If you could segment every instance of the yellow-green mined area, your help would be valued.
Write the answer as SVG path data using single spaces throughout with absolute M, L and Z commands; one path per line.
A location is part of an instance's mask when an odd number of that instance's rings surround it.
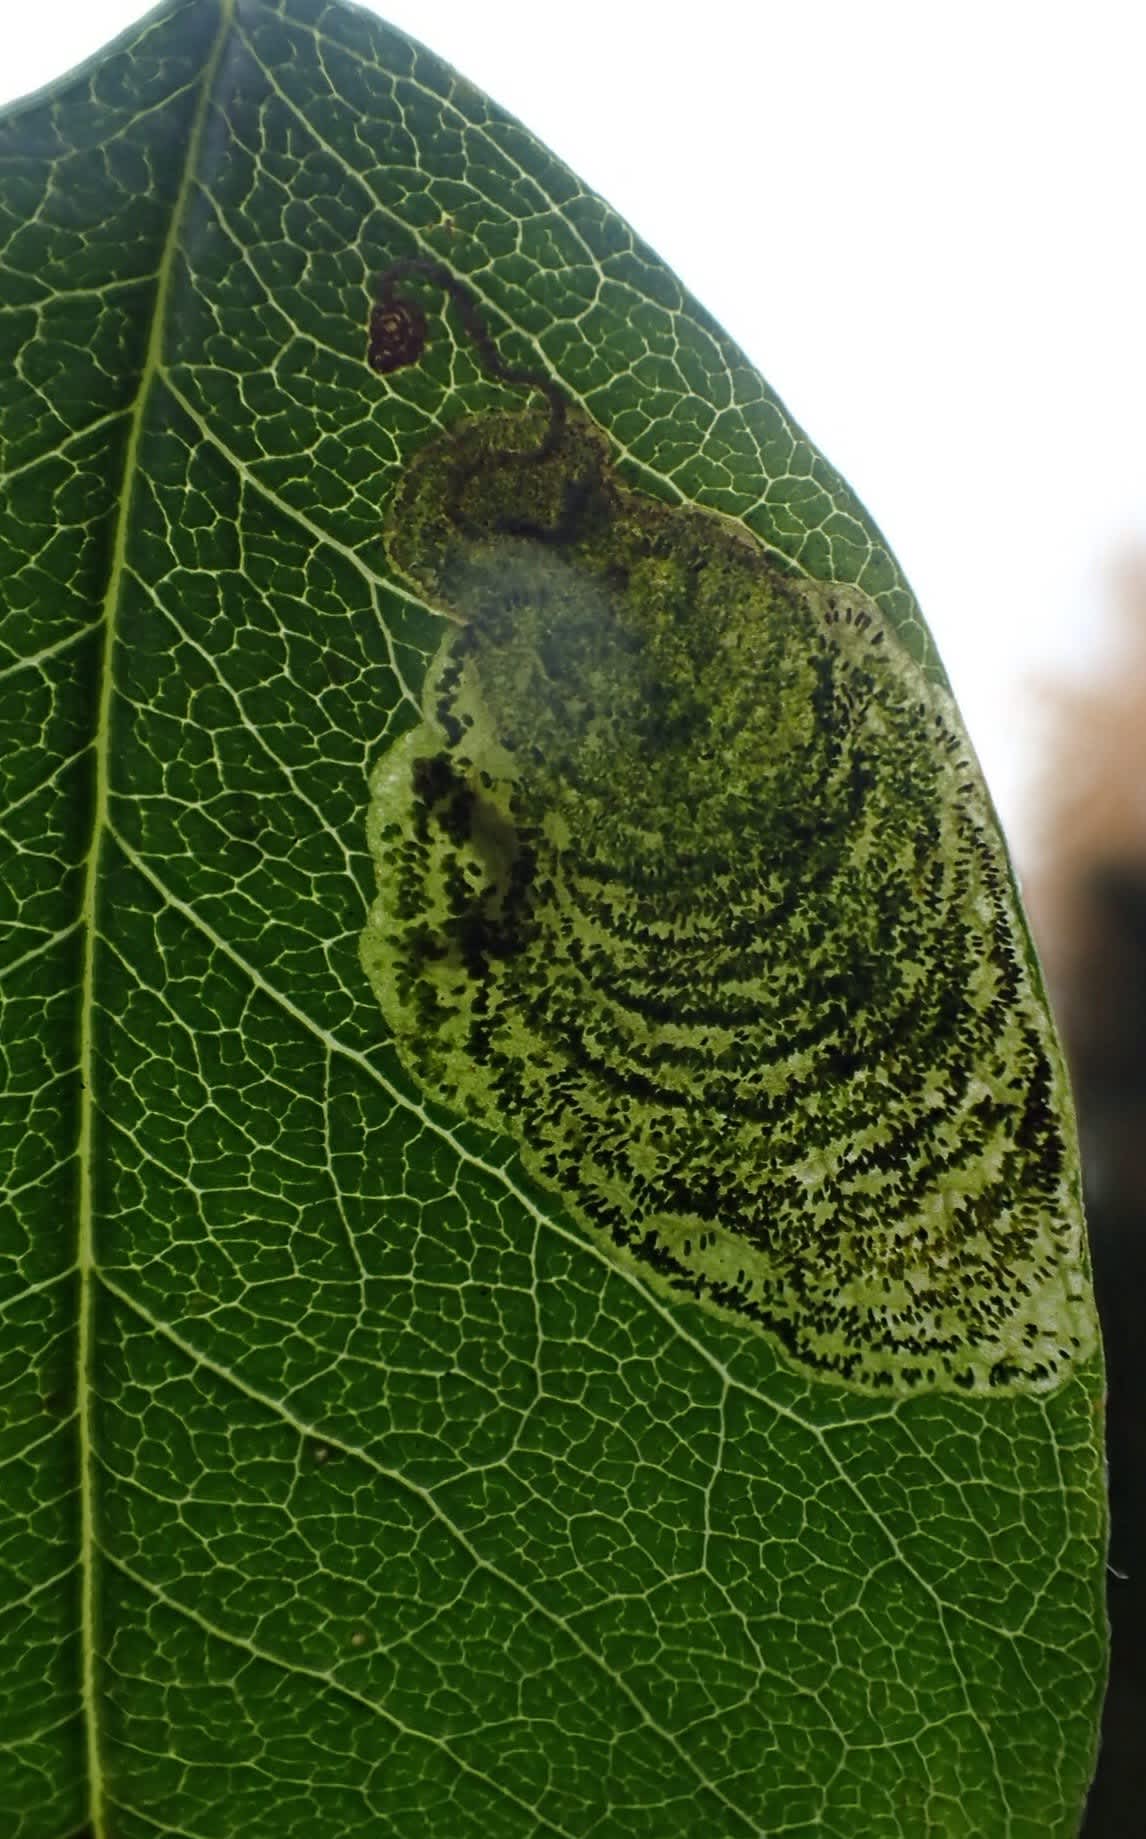
M 578 417 L 545 452 L 539 417 L 491 414 L 426 447 L 408 470 L 390 511 L 386 546 L 397 570 L 454 621 L 426 677 L 423 723 L 384 754 L 373 777 L 369 832 L 379 891 L 362 938 L 363 961 L 408 1069 L 430 1096 L 518 1139 L 528 1171 L 559 1193 L 579 1222 L 656 1286 L 689 1296 L 770 1337 L 814 1374 L 869 1389 L 1052 1389 L 1096 1344 L 1061 1060 L 1020 944 L 1019 922 L 976 770 L 946 691 L 926 680 L 868 596 L 779 569 L 759 543 L 716 513 L 665 506 L 619 482 L 597 429 Z
M 896 708 L 956 717 L 882 653 L 944 682 L 921 612 L 879 528 L 752 365 L 632 230 L 530 134 L 423 48 L 339 0 L 177 0 L 47 94 L 0 116 L 0 416 L 2 459 L 0 1082 L 0 1839 L 377 1839 L 1075 1839 L 1093 1766 L 1105 1657 L 1101 1352 L 1053 1385 L 839 1381 L 741 1309 L 695 1300 L 590 1211 L 609 1207 L 624 1233 L 683 1121 L 657 998 L 675 1004 L 682 1047 L 704 1029 L 683 1007 L 769 993 L 775 1030 L 828 967 L 797 921 L 862 881 L 856 866 L 830 871 L 831 806 L 853 783 L 817 726 L 800 749 L 830 599 L 845 614 L 828 653 L 835 694 L 859 697 L 852 757 Z M 852 958 L 840 1051 L 875 1041 L 909 946 L 924 969 L 909 1024 L 953 1055 L 932 991 L 952 988 L 980 860 L 1003 881 L 983 893 L 978 958 L 1019 979 L 1002 1025 L 1066 1106 L 1052 1051 L 1026 1007 L 1040 988 L 990 811 L 894 726 L 867 808 L 878 851 L 864 897 L 888 918 L 878 986 L 861 1002 Z M 930 823 L 952 925 L 941 949 L 872 877 L 905 877 L 911 839 Z M 718 1181 L 715 1126 L 694 1095 L 727 1079 L 750 1042 L 714 1018 L 689 1096 Z M 787 1052 L 824 1073 L 830 1045 L 754 1028 L 753 1090 L 782 1099 Z M 359 955 L 381 858 L 398 925 L 381 1006 Z M 711 863 L 740 796 L 741 834 L 714 888 L 679 867 L 689 829 Z M 655 1087 L 638 1105 L 596 1074 L 605 1054 Z M 548 407 L 551 463 L 506 460 L 542 440 L 530 390 Z M 788 930 L 795 968 L 764 954 L 762 917 Z M 921 795 L 910 838 L 890 793 L 909 773 Z M 1001 475 L 990 400 L 981 400 L 984 477 Z M 796 1291 L 799 1229 L 791 1213 L 777 1281 Z M 602 1173 L 622 1109 L 645 1132 Z M 742 1180 L 752 1117 L 727 1104 Z M 730 914 L 752 919 L 738 991 Z M 540 1109 L 554 1064 L 569 1084 L 563 1113 Z M 488 1005 L 490 1054 L 461 1050 Z M 600 1110 L 592 1159 L 568 1134 Z M 420 1005 L 442 1023 L 431 1044 L 410 1034 Z M 688 983 L 687 925 L 710 931 Z M 761 1182 L 733 1218 L 767 1219 Z M 820 836 L 795 838 L 799 788 Z M 384 783 L 368 849 L 367 782 Z M 873 934 L 851 924 L 856 965 Z

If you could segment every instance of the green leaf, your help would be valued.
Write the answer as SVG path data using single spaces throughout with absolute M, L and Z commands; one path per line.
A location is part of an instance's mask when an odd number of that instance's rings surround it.
M 13 1839 L 279 1839 L 753 1835 L 1046 1839 L 1075 1832 L 1092 1763 L 1104 1661 L 1101 1397 L 1066 1083 L 1000 842 L 917 606 L 874 525 L 737 350 L 626 227 L 517 125 L 426 52 L 363 14 L 317 0 L 192 0 L 163 9 L 79 75 L 0 121 L 4 836 L 2 1355 L 4 1670 L 0 1804 Z M 791 688 L 774 705 L 784 770 L 759 748 L 761 698 L 808 671 L 840 693 L 814 732 L 857 769 L 868 736 L 885 848 L 833 859 L 851 902 L 770 981 L 744 972 L 745 1001 L 811 982 L 836 950 L 834 1085 L 799 1062 L 800 1128 L 866 1078 L 871 1157 L 895 1206 L 857 1201 L 846 1258 L 874 1260 L 851 1289 L 836 1215 L 790 1208 L 738 1288 L 734 1220 L 711 1267 L 685 1231 L 696 1194 L 637 1230 L 639 1144 L 653 1173 L 682 1108 L 628 1087 L 633 1128 L 575 1139 L 624 1057 L 599 1034 L 608 1006 L 556 1009 L 574 971 L 537 941 L 568 893 L 589 743 L 537 686 L 548 640 L 527 624 L 561 604 L 573 565 L 614 651 L 587 649 L 626 800 L 600 819 L 672 841 L 666 760 L 721 811 L 761 869 L 764 773 L 812 855 L 846 815 L 831 761 L 799 778 Z M 931 1188 L 978 1207 L 964 1276 L 935 1266 L 952 1347 L 911 1361 L 891 1234 L 909 1229 L 906 1259 L 950 1247 L 906 1190 L 924 1139 L 957 1170 Z M 689 1100 L 698 1169 L 758 1206 L 780 1177 L 756 1134 L 709 1128 L 715 1064 L 708 1035 Z M 441 264 L 466 292 L 406 276 L 428 335 L 387 375 L 366 363 L 372 276 L 408 260 Z M 458 863 L 486 876 L 478 947 L 494 1013 L 492 1072 L 477 1073 L 472 993 L 458 1003 L 461 907 L 447 889 Z M 500 761 L 480 824 L 427 794 L 419 757 L 469 772 L 449 729 L 481 696 L 473 760 Z M 942 1001 L 962 986 L 982 1059 L 959 1074 L 986 1123 L 977 1142 L 952 1132 Z M 531 894 L 531 930 L 490 940 L 528 824 L 556 892 Z M 912 818 L 955 929 L 939 935 L 921 882 L 883 933 Z M 545 423 L 504 367 L 543 377 L 569 428 L 537 467 L 503 457 Z M 919 1028 L 864 1056 L 865 1027 L 913 964 Z M 544 769 L 504 763 L 519 705 Z M 437 897 L 437 944 L 394 901 Z M 591 1079 L 569 1056 L 582 1019 L 599 1065 Z M 872 1341 L 882 1271 L 893 1352 Z M 525 624 L 495 624 L 511 574 Z M 700 779 L 704 724 L 730 739 Z M 728 912 L 754 913 L 743 862 Z M 657 697 L 674 753 L 644 725 Z M 908 741 L 908 710 L 945 744 Z M 480 682 L 457 633 L 478 633 Z

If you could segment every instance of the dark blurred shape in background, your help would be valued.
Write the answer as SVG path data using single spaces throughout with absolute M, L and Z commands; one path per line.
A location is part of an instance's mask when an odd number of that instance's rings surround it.
M 1024 883 L 1024 895 L 1069 1060 L 1078 1114 L 1090 1235 L 1108 1370 L 1108 1447 L 1112 1524 L 1108 1601 L 1112 1632 L 1112 1666 L 1098 1771 L 1082 1831 L 1086 1839 L 1141 1839 L 1146 1830 L 1146 554 L 1124 561 L 1117 574 L 1118 632 L 1110 661 L 1087 685 L 1050 691 L 1050 731 L 1036 813 L 1038 840 Z

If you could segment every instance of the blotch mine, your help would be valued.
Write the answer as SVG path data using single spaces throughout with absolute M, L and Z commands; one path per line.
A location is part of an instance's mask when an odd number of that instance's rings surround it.
M 408 469 L 390 510 L 385 541 L 394 568 L 452 622 L 426 678 L 422 724 L 386 752 L 373 775 L 368 829 L 379 889 L 362 938 L 362 961 L 407 1069 L 430 1098 L 517 1139 L 526 1166 L 601 1243 L 654 1284 L 767 1336 L 813 1375 L 876 1391 L 1051 1389 L 1096 1345 L 1064 1076 L 977 770 L 948 694 L 924 678 L 872 601 L 782 568 L 741 528 L 713 513 L 664 505 L 620 482 L 599 429 L 571 413 L 554 439 L 537 413 L 482 416 L 425 448 Z

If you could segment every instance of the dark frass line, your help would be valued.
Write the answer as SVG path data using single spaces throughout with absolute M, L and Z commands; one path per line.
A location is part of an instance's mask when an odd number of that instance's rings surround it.
M 534 389 L 546 397 L 549 408 L 549 426 L 534 453 L 515 453 L 514 459 L 546 459 L 559 445 L 566 426 L 567 404 L 561 388 L 544 372 L 509 366 L 504 362 L 484 321 L 472 292 L 443 265 L 428 259 L 409 258 L 390 265 L 374 280 L 374 302 L 369 319 L 367 363 L 383 376 L 421 360 L 428 338 L 426 314 L 418 302 L 396 291 L 399 284 L 407 279 L 422 279 L 441 287 L 453 302 L 465 332 L 475 349 L 487 375 L 502 383 Z

